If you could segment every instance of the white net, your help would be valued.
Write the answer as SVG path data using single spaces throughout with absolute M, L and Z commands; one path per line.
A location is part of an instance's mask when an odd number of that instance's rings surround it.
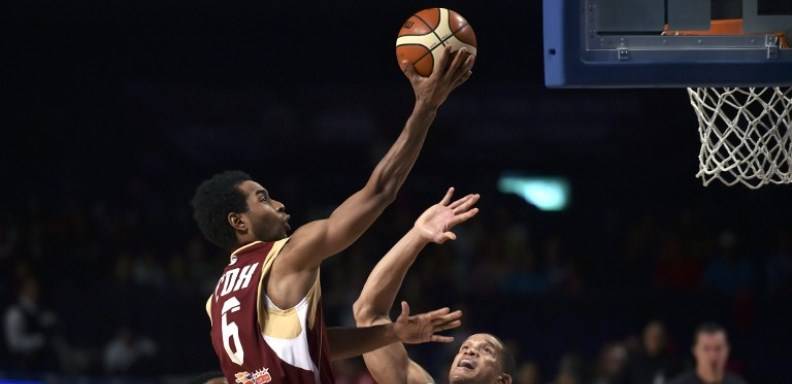
M 700 167 L 696 176 L 702 179 L 705 186 L 717 179 L 730 186 L 740 183 L 752 189 L 756 189 L 768 184 L 783 184 L 792 183 L 792 87 L 753 87 L 751 88 L 687 88 L 691 103 L 698 117 L 701 148 L 699 155 Z

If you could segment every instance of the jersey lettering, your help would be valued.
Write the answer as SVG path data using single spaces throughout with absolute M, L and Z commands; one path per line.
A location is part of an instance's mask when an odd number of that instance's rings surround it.
M 216 292 L 222 282 L 223 289 L 219 296 L 224 296 L 246 288 L 249 286 L 252 277 L 259 263 L 257 262 L 253 264 L 244 266 L 241 270 L 240 274 L 240 268 L 232 269 L 226 272 L 221 278 L 215 291 L 216 299 L 218 298 Z

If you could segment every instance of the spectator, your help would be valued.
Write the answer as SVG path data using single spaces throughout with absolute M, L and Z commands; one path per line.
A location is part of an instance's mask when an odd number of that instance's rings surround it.
M 624 380 L 625 384 L 663 384 L 668 382 L 670 378 L 678 374 L 680 369 L 675 359 L 668 349 L 668 343 L 666 331 L 664 324 L 659 321 L 651 321 L 644 328 L 641 347 L 639 351 L 629 357 Z
M 554 381 L 555 384 L 576 384 L 581 382 L 582 364 L 580 358 L 573 354 L 567 354 L 561 357 L 559 364 L 559 371 Z
M 114 339 L 109 342 L 105 349 L 103 358 L 104 368 L 107 373 L 127 373 L 138 369 L 145 362 L 147 358 L 153 358 L 157 352 L 157 346 L 153 341 L 146 338 L 136 337 L 128 328 L 120 328 L 117 333 Z
M 622 344 L 616 343 L 612 343 L 603 348 L 597 363 L 596 371 L 595 384 L 612 384 L 619 383 L 621 380 L 627 355 L 626 349 Z
M 535 362 L 528 361 L 530 362 L 525 362 L 520 365 L 517 371 L 516 378 L 516 383 L 523 384 L 540 384 L 539 367 Z
M 6 310 L 4 320 L 4 330 L 7 349 L 15 368 L 23 370 L 49 370 L 57 368 L 55 350 L 53 346 L 53 329 L 56 324 L 57 319 L 54 313 L 43 309 L 39 306 L 39 286 L 37 280 L 27 275 L 21 280 L 17 302 Z
M 695 360 L 695 371 L 682 374 L 672 381 L 671 384 L 745 384 L 744 380 L 738 376 L 726 371 L 726 364 L 728 360 L 730 351 L 726 332 L 724 328 L 719 325 L 712 323 L 705 323 L 698 327 L 694 336 L 695 341 L 692 350 Z

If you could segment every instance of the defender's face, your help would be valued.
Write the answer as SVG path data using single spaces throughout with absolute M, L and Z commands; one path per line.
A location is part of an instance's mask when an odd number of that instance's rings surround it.
M 239 214 L 255 236 L 257 240 L 266 241 L 274 241 L 282 239 L 286 237 L 291 229 L 288 222 L 290 216 L 285 212 L 285 205 L 278 201 L 271 198 L 268 191 L 258 183 L 252 180 L 248 180 L 241 183 L 238 188 L 246 198 L 246 201 L 249 211 Z
M 504 346 L 493 336 L 486 334 L 476 334 L 469 337 L 461 346 L 452 364 L 449 374 L 449 381 L 452 383 L 495 383 L 502 372 L 502 365 L 500 361 Z
M 702 333 L 698 335 L 693 351 L 697 365 L 710 371 L 716 373 L 723 373 L 725 369 L 729 354 L 729 348 L 726 336 L 724 332 L 716 332 L 714 333 Z

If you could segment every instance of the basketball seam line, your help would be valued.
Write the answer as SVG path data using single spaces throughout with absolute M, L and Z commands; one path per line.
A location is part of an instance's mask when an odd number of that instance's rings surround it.
M 407 46 L 417 46 L 422 47 L 427 49 L 427 52 L 422 55 L 411 64 L 415 65 L 417 63 L 432 52 L 432 49 L 422 44 L 418 43 L 406 43 L 398 46 L 398 47 Z M 433 60 L 434 62 L 434 57 Z
M 435 35 L 436 38 L 441 41 L 441 45 L 442 44 L 442 40 L 438 34 L 435 31 L 437 27 L 433 28 L 420 16 L 417 13 L 413 15 L 420 20 L 422 22 L 430 29 L 431 33 Z M 438 28 L 441 17 L 441 12 L 438 7 Z
M 457 33 L 469 25 L 470 24 L 466 23 L 461 26 L 461 27 L 454 31 L 452 31 L 450 35 L 441 41 L 441 43 L 445 43 L 444 42 L 452 37 L 455 37 L 456 33 Z M 463 44 L 472 45 L 470 44 L 466 43 L 460 40 L 460 42 L 465 43 Z
M 416 36 L 420 37 L 429 35 L 431 32 L 430 33 L 416 34 L 402 34 L 397 36 L 397 39 L 402 37 L 411 36 Z M 438 39 L 439 41 L 439 38 Z
M 431 48 L 421 44 L 417 44 L 411 43 L 399 45 L 399 46 L 412 45 L 416 45 L 428 48 L 427 52 L 414 61 L 413 65 L 423 59 L 427 55 L 431 54 L 434 49 L 441 45 L 445 45 L 444 42 L 451 38 L 455 36 L 455 34 L 463 29 L 470 24 L 466 23 L 460 27 L 455 31 L 453 31 L 449 36 L 444 39 L 440 40 L 438 36 L 440 43 L 432 47 Z M 463 42 L 465 44 L 470 45 L 470 44 Z M 434 62 L 434 57 L 433 60 Z
M 451 32 L 451 33 L 446 39 L 442 40 L 444 42 L 452 37 L 456 37 L 456 33 L 460 32 L 464 28 L 469 26 L 469 23 L 465 23 L 456 30 Z M 473 44 L 469 44 L 461 40 L 459 41 L 461 42 L 468 45 L 472 45 Z

